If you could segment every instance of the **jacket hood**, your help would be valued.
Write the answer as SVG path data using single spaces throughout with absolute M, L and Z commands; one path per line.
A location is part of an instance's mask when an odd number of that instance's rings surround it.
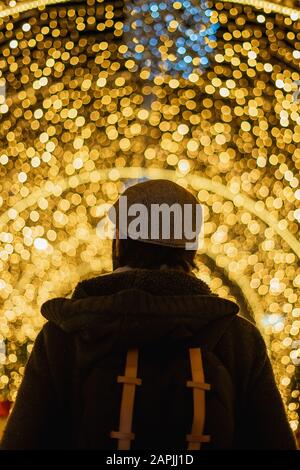
M 81 337 L 85 341 L 106 344 L 109 349 L 116 347 L 134 347 L 163 340 L 182 340 L 189 339 L 208 329 L 213 329 L 213 334 L 206 335 L 206 339 L 215 342 L 223 332 L 227 324 L 237 313 L 239 309 L 235 303 L 212 294 L 209 288 L 205 283 L 194 276 L 177 270 L 131 270 L 123 272 L 116 272 L 84 281 L 78 284 L 71 299 L 57 298 L 49 300 L 43 304 L 41 310 L 44 317 L 58 326 L 67 333 L 71 333 Z M 218 328 L 210 327 L 218 321 Z

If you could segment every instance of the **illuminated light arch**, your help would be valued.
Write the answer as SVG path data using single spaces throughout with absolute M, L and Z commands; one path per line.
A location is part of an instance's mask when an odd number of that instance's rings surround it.
M 290 16 L 292 20 L 298 20 L 300 16 L 300 9 L 292 8 L 280 5 L 272 2 L 261 0 L 222 0 L 223 3 L 228 3 L 239 4 L 243 5 L 252 6 L 257 9 L 263 9 L 267 13 L 272 12 L 276 13 L 280 13 L 286 16 Z M 72 3 L 72 0 L 35 0 L 27 2 L 23 2 L 13 7 L 11 7 L 0 10 L 0 18 L 3 18 L 14 15 L 41 7 L 45 7 L 51 5 L 66 3 Z
M 49 5 L 59 4 L 66 3 L 70 3 L 70 0 L 34 0 L 32 1 L 19 3 L 18 5 L 0 10 L 0 18 L 4 18 L 24 12 Z
M 112 174 L 116 179 L 123 178 L 121 179 L 131 178 L 135 179 L 145 177 L 152 179 L 157 179 L 162 178 L 172 180 L 184 177 L 193 189 L 198 190 L 203 189 L 216 194 L 234 203 L 236 207 L 242 207 L 252 213 L 275 231 L 289 246 L 294 253 L 300 258 L 300 242 L 286 229 L 280 229 L 277 221 L 266 209 L 258 210 L 256 207 L 256 202 L 246 195 L 239 192 L 235 194 L 223 184 L 215 182 L 205 177 L 194 174 L 183 175 L 173 170 L 136 167 L 123 167 L 125 168 L 97 170 L 76 175 L 66 178 L 58 179 L 56 183 L 46 182 L 44 187 L 35 191 L 25 198 L 15 204 L 14 209 L 19 213 L 37 202 L 40 197 L 49 197 L 57 192 L 61 194 L 68 188 L 74 188 L 81 184 L 92 182 L 106 181 Z M 0 216 L 0 223 L 4 224 L 9 221 L 8 210 Z M 52 190 L 46 188 L 47 185 L 52 186 Z
M 57 192 L 62 193 L 66 190 L 92 181 L 107 181 L 111 175 L 117 179 L 121 178 L 123 179 L 130 178 L 135 179 L 145 177 L 156 179 L 162 178 L 170 180 L 175 180 L 183 176 L 174 170 L 150 168 L 146 169 L 139 167 L 124 167 L 126 168 L 98 170 L 58 180 L 56 184 L 50 183 L 52 190 L 46 189 L 47 181 L 44 187 L 35 191 L 29 196 L 18 202 L 14 207 L 19 213 L 36 203 L 40 197 L 49 197 Z M 228 188 L 220 183 L 214 182 L 206 178 L 193 174 L 184 176 L 194 190 L 204 189 L 220 196 L 235 203 L 239 207 L 243 207 L 258 217 L 265 223 L 273 228 L 281 238 L 285 240 L 296 254 L 300 258 L 300 244 L 292 234 L 287 230 L 281 230 L 278 226 L 277 221 L 266 210 L 258 211 L 255 207 L 255 202 L 250 198 L 240 193 L 236 194 L 232 193 Z M 256 320 L 258 320 L 261 314 L 260 299 L 249 283 L 247 276 L 240 273 L 236 274 L 229 269 L 229 263 L 228 258 L 225 254 L 219 255 L 214 253 L 211 249 L 207 248 L 204 252 L 219 265 L 217 260 L 218 256 L 222 256 L 222 264 L 221 268 L 225 271 L 227 277 L 239 287 L 245 299 L 247 300 Z M 24 275 L 18 284 L 19 289 L 32 278 L 30 274 L 25 272 Z M 7 212 L 0 216 L 0 223 L 7 223 L 10 219 Z
M 260 317 L 262 313 L 260 305 L 260 301 L 259 297 L 250 285 L 248 278 L 243 274 L 239 273 L 237 274 L 229 270 L 229 261 L 227 256 L 223 254 L 221 255 L 215 254 L 210 248 L 206 248 L 205 253 L 209 258 L 213 260 L 216 265 L 224 272 L 225 276 L 225 281 L 227 279 L 231 281 L 238 286 L 244 298 L 249 305 L 251 311 L 256 322 L 260 323 Z M 29 283 L 35 274 L 31 268 L 27 268 L 23 273 L 22 278 L 17 285 L 16 288 L 17 291 L 22 291 L 27 283 Z M 80 278 L 84 278 L 84 277 L 89 275 L 90 269 L 82 265 L 78 267 Z M 221 267 L 218 263 L 218 256 L 222 256 L 222 264 Z
M 291 17 L 291 19 L 295 21 L 299 19 L 300 15 L 300 10 L 296 8 L 292 8 L 271 2 L 263 0 L 222 0 L 223 3 L 231 3 L 238 4 L 255 7 L 257 9 L 263 9 L 267 13 L 271 12 L 278 13 Z
M 162 176 L 162 170 L 157 170 L 151 169 L 149 170 L 143 169 L 141 176 L 144 176 L 146 171 L 159 172 L 158 177 L 172 178 L 166 172 L 171 171 L 176 179 L 181 177 L 192 185 L 196 191 L 200 189 L 207 189 L 212 194 L 219 194 L 223 198 L 231 200 L 235 205 L 243 210 L 246 209 L 264 222 L 264 227 L 267 226 L 273 227 L 274 233 L 287 243 L 283 250 L 285 252 L 289 251 L 288 245 L 294 251 L 299 259 L 299 244 L 297 239 L 287 230 L 281 230 L 277 218 L 270 215 L 269 211 L 261 211 L 257 210 L 264 207 L 261 202 L 257 204 L 257 200 L 254 194 L 252 199 L 243 193 L 234 193 L 230 191 L 230 185 L 214 183 L 200 176 L 200 172 L 195 174 L 191 173 L 189 175 L 177 173 L 173 170 L 165 170 L 164 176 Z M 251 272 L 244 277 L 237 272 L 232 271 L 230 263 L 233 259 L 218 251 L 208 238 L 208 242 L 205 248 L 205 252 L 207 256 L 207 263 L 213 257 L 216 261 L 216 265 L 220 267 L 219 272 L 217 277 L 221 277 L 226 285 L 226 270 L 228 266 L 229 274 L 227 279 L 231 278 L 234 283 L 241 288 L 240 298 L 246 297 L 253 311 L 256 317 L 262 319 L 266 318 L 262 309 L 263 305 L 265 305 L 263 297 L 258 295 L 258 291 L 250 286 L 251 275 L 254 276 Z M 230 13 L 230 9 L 236 5 L 235 11 L 245 10 L 238 5 L 251 6 L 245 9 L 251 12 L 253 18 L 259 15 L 263 15 L 267 18 L 273 16 L 277 13 L 282 14 L 280 22 L 284 20 L 286 15 L 289 25 L 297 21 L 294 25 L 298 29 L 300 10 L 293 9 L 269 2 L 265 2 L 260 0 L 222 0 L 224 11 L 228 16 Z M 4 7 L 0 12 L 0 18 L 11 17 L 10 21 L 24 21 L 22 18 L 22 12 L 32 10 L 29 15 L 37 16 L 42 12 L 47 12 L 47 7 L 49 4 L 49 10 L 59 11 L 60 8 L 74 8 L 76 4 L 79 8 L 82 3 L 72 2 L 69 0 L 54 0 L 42 1 L 36 1 L 20 3 L 15 8 L 8 8 Z M 51 198 L 51 196 L 59 197 L 64 190 L 63 187 L 68 188 L 73 188 L 76 193 L 76 186 L 82 182 L 82 178 L 85 174 L 82 169 L 82 175 L 73 176 L 65 178 L 66 187 L 61 177 L 57 176 L 51 182 L 47 180 L 47 175 L 42 184 L 42 191 L 46 191 L 42 195 L 41 190 L 34 191 L 38 187 L 33 185 L 33 191 L 31 195 L 22 202 L 26 201 L 27 205 L 25 208 L 36 203 L 35 195 L 38 194 L 37 199 L 42 196 Z M 281 363 L 280 359 L 285 353 L 289 354 L 291 348 L 283 343 L 284 336 L 278 334 L 280 330 L 270 329 L 271 333 L 266 332 L 266 339 L 273 339 L 275 334 L 276 341 L 280 342 L 280 351 L 273 348 L 275 359 L 278 364 L 281 368 L 280 378 L 292 377 L 293 373 L 289 371 L 285 364 Z M 10 283 L 10 287 L 14 286 L 17 289 L 23 289 L 26 279 L 32 279 L 33 275 L 38 272 L 38 268 L 34 267 L 32 271 L 26 266 L 24 272 L 19 274 L 19 283 Z M 103 172 L 91 172 L 91 178 L 94 178 L 93 181 L 99 181 L 100 184 L 107 181 L 117 181 L 119 177 L 113 178 L 118 174 L 120 175 L 123 170 L 119 169 L 118 173 L 110 175 L 111 178 L 107 176 L 110 169 Z M 32 309 L 28 303 L 29 312 L 28 317 L 25 311 L 25 323 L 29 325 L 32 321 L 33 329 L 39 326 L 36 314 L 36 305 Z M 85 258 L 79 267 L 80 275 L 88 275 L 89 260 Z M 293 314 L 289 311 L 285 311 L 287 319 L 287 325 L 290 327 L 298 321 L 296 313 L 294 318 L 292 318 Z M 62 267 L 64 270 L 73 269 L 73 263 L 77 261 L 68 258 Z M 263 263 L 267 261 L 268 257 L 265 248 L 262 253 L 259 246 L 259 254 L 263 258 L 258 260 Z M 23 204 L 17 203 L 12 206 L 11 209 L 17 208 L 20 213 L 23 209 Z M 291 286 L 294 292 L 292 277 L 287 272 L 288 286 Z M 276 265 L 277 261 L 270 261 L 270 269 L 275 272 L 277 267 Z M 297 261 L 293 260 L 293 272 L 298 272 Z M 293 340 L 293 333 L 287 332 L 284 335 Z M 283 302 L 288 302 L 292 308 L 294 302 L 283 298 Z M 291 202 L 286 195 L 281 199 Z M 33 335 L 27 337 L 25 332 L 25 338 L 32 340 Z M 285 392 L 286 383 L 280 388 Z M 253 253 L 256 248 L 252 245 L 251 249 Z M 268 281 L 264 282 L 264 286 L 268 287 Z M 135 168 L 131 168 L 131 172 L 138 170 Z M 239 225 L 236 225 L 239 234 L 240 232 Z M 241 253 L 241 259 L 247 259 Z M 261 324 L 263 330 L 267 324 Z M 215 184 L 214 189 L 210 189 L 212 184 Z M 276 237 L 276 244 L 281 241 Z M 4 21 L 0 20 L 3 26 L 5 27 Z M 10 221 L 10 218 L 3 218 L 7 221 Z M 297 427 L 298 420 L 293 425 Z M 33 250 L 34 258 L 36 255 L 35 250 Z M 254 235 L 253 242 L 254 244 L 256 239 Z M 279 246 L 279 252 L 283 246 Z M 264 233 L 262 228 L 260 234 Z M 237 259 L 235 254 L 233 260 Z M 54 242 L 52 246 L 56 248 Z M 224 274 L 224 280 L 222 273 L 222 269 Z M 294 362 L 290 360 L 290 365 Z M 292 409 L 292 414 L 296 413 Z M 288 220 L 293 221 L 292 217 Z M 11 303 L 13 304 L 13 295 Z M 134 176 L 126 176 L 130 178 Z M 0 226 L 1 224 L 1 216 L 0 218 Z M 13 97 L 10 94 L 10 99 Z M 48 276 L 46 271 L 45 276 Z M 272 313 L 272 308 L 269 313 Z M 279 218 L 281 217 L 279 211 Z M 291 225 L 294 227 L 295 223 Z M 18 331 L 16 326 L 16 333 Z
M 244 275 L 239 273 L 237 274 L 229 270 L 228 264 L 229 266 L 228 257 L 222 253 L 222 268 L 226 274 L 227 278 L 239 287 L 243 295 L 244 299 L 246 299 L 254 316 L 255 320 L 259 322 L 260 317 L 262 313 L 260 306 L 260 301 L 259 297 L 254 290 L 250 285 L 248 278 Z M 220 267 L 217 260 L 218 255 L 217 255 L 209 248 L 205 250 L 205 254 L 210 258 L 213 259 L 216 265 Z

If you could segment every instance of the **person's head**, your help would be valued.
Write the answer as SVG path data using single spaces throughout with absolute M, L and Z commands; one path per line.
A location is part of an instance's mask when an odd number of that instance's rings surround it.
M 113 268 L 116 269 L 117 267 L 128 266 L 132 268 L 147 269 L 158 269 L 163 266 L 175 269 L 181 269 L 188 272 L 195 268 L 195 259 L 197 251 L 195 250 L 187 250 L 184 248 L 177 248 L 159 245 L 133 240 L 129 238 L 125 239 L 119 239 L 118 234 L 113 244 Z
M 195 265 L 195 260 L 198 244 L 198 239 L 202 222 L 202 210 L 195 197 L 188 191 L 182 187 L 168 180 L 151 180 L 131 186 L 121 195 L 119 199 L 110 210 L 109 216 L 115 225 L 115 239 L 113 245 L 113 267 L 129 266 L 133 268 L 158 269 L 163 266 L 190 271 Z

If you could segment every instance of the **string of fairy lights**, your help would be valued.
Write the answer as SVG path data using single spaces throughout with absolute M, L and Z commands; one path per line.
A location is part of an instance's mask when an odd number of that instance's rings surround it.
M 300 280 L 298 231 L 300 219 L 299 169 L 300 165 L 300 105 L 297 99 L 297 82 L 300 78 L 300 29 L 299 10 L 290 6 L 258 0 L 224 1 L 172 0 L 148 1 L 95 0 L 77 1 L 36 0 L 31 2 L 9 2 L 0 9 L 0 204 L 0 398 L 14 401 L 35 336 L 43 324 L 39 306 L 50 297 L 70 295 L 79 279 L 111 271 L 110 241 L 99 239 L 96 228 L 107 204 L 115 201 L 125 185 L 142 178 L 169 178 L 192 190 L 204 207 L 204 231 L 197 272 L 219 295 L 239 301 L 229 287 L 231 281 L 238 286 L 266 340 L 292 429 L 297 431 L 299 424 L 300 305 L 298 295 Z M 201 252 L 210 257 L 217 269 L 201 264 Z

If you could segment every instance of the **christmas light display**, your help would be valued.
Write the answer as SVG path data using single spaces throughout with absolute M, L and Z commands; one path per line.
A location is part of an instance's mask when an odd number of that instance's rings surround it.
M 80 279 L 111 271 L 110 241 L 98 239 L 96 228 L 105 204 L 114 202 L 128 182 L 141 178 L 169 178 L 192 190 L 204 207 L 204 243 L 199 254 L 197 274 L 219 295 L 236 300 L 241 305 L 241 313 L 256 322 L 266 340 L 280 389 L 286 405 L 292 429 L 296 431 L 299 424 L 300 305 L 299 296 L 300 279 L 298 234 L 300 217 L 300 104 L 297 98 L 300 75 L 300 13 L 291 2 L 276 4 L 259 0 L 237 1 L 127 1 L 125 7 L 122 1 L 37 1 L 21 3 L 11 2 L 0 7 L 0 88 L 5 91 L 0 98 L 0 393 L 2 402 L 14 401 L 34 339 L 44 321 L 40 314 L 40 304 L 52 297 L 69 295 Z

